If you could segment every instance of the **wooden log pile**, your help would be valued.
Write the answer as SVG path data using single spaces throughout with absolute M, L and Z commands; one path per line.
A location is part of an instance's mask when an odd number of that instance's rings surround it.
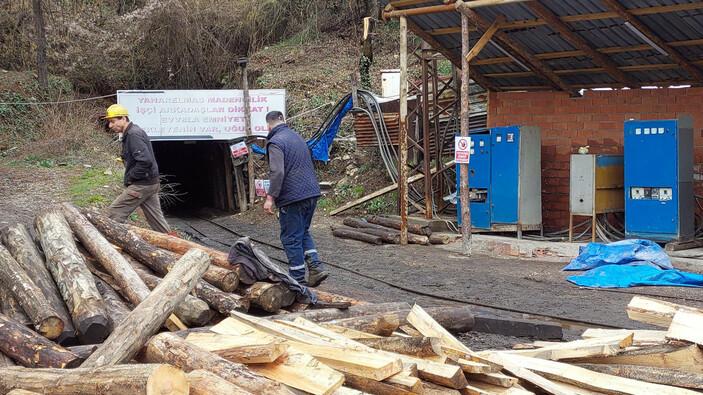
M 18 225 L 1 231 L 0 260 L 0 297 L 13 303 L 0 304 L 0 393 L 105 394 L 530 394 L 537 393 L 690 394 L 703 389 L 703 311 L 640 297 L 634 298 L 627 311 L 633 319 L 668 327 L 668 331 L 632 331 L 589 329 L 582 340 L 567 343 L 537 342 L 511 350 L 473 352 L 451 334 L 468 331 L 480 322 L 467 307 L 425 309 L 403 303 L 370 304 L 320 291 L 320 299 L 347 305 L 344 309 L 310 309 L 294 303 L 294 296 L 279 284 L 242 280 L 239 269 L 229 264 L 223 253 L 174 237 L 117 224 L 95 212 L 82 212 L 66 204 L 38 216 L 35 225 L 38 243 Z M 21 235 L 21 242 L 6 242 Z
M 356 240 L 378 245 L 385 243 L 390 244 L 400 244 L 400 220 L 387 217 L 377 216 L 373 216 L 361 219 L 359 218 L 348 217 L 343 220 L 343 226 L 332 226 L 333 235 L 337 237 Z M 413 244 L 427 245 L 432 244 L 447 244 L 449 241 L 449 237 L 445 235 L 432 234 L 430 227 L 409 223 L 407 228 L 408 230 L 408 243 Z

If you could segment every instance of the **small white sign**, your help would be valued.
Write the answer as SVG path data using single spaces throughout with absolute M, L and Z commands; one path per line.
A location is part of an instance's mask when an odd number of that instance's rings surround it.
M 269 189 L 270 184 L 270 180 L 259 179 L 255 179 L 255 184 L 256 196 L 262 197 L 266 196 L 267 193 Z
M 471 146 L 471 139 L 468 137 L 464 137 L 457 136 L 455 139 L 455 163 L 464 163 L 468 164 L 470 160 Z
M 241 142 L 231 145 L 230 147 L 233 157 L 236 158 L 247 154 L 248 150 L 245 142 Z

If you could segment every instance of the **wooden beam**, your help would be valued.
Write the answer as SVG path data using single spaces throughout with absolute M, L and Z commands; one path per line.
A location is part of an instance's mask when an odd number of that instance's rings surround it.
M 505 49 L 515 54 L 519 57 L 525 59 L 532 67 L 542 77 L 553 84 L 557 88 L 567 92 L 574 97 L 579 96 L 578 91 L 568 84 L 560 77 L 547 65 L 532 54 L 525 50 L 515 41 L 506 34 L 499 31 L 494 36 L 497 42 L 507 47 Z M 484 30 L 488 30 L 491 24 L 490 22 L 474 11 L 466 7 L 466 3 L 462 0 L 458 0 L 456 4 L 457 10 L 469 16 L 480 29 Z
M 445 47 L 430 35 L 428 34 L 422 29 L 411 21 L 407 21 L 408 28 L 411 32 L 420 38 L 444 56 L 448 60 L 454 64 L 457 68 L 461 69 L 462 66 L 460 56 L 458 56 L 451 50 Z M 472 79 L 486 90 L 497 90 L 494 84 L 489 81 L 472 67 L 469 67 L 469 71 Z
M 674 48 L 670 46 L 657 34 L 624 7 L 616 0 L 602 0 L 603 3 L 612 10 L 623 20 L 628 23 L 668 54 L 668 56 L 678 64 L 696 80 L 703 83 L 703 72 L 690 62 Z
M 470 61 L 480 53 L 480 52 L 490 40 L 499 28 L 499 24 L 505 20 L 505 14 L 500 14 L 478 41 L 471 49 L 467 55 L 465 60 Z
M 578 366 L 594 371 L 607 374 L 648 382 L 688 388 L 703 389 L 703 374 L 689 372 L 685 372 L 673 369 L 666 369 L 654 367 L 646 367 L 634 365 L 614 365 L 592 364 L 578 364 Z
M 585 53 L 591 58 L 614 78 L 624 84 L 630 85 L 632 82 L 629 77 L 622 72 L 615 63 L 594 48 L 574 31 L 556 15 L 540 3 L 536 1 L 529 1 L 526 4 L 532 11 L 541 17 L 557 32 L 563 36 L 577 48 Z
M 661 346 L 649 347 L 645 349 L 636 351 L 627 351 L 615 356 L 599 358 L 591 358 L 578 360 L 578 363 L 605 364 L 614 364 L 629 365 L 648 366 L 697 373 L 703 373 L 703 351 L 696 345 L 676 349 L 678 348 L 668 345 Z
M 650 15 L 671 12 L 703 9 L 703 3 L 699 2 L 692 3 L 639 8 L 628 10 L 633 15 Z M 606 12 L 565 16 L 559 18 L 566 23 L 570 23 L 584 21 L 619 18 L 619 15 L 615 12 Z M 510 29 L 531 27 L 544 25 L 548 23 L 542 19 L 534 19 L 530 20 L 520 20 L 505 22 L 500 25 L 500 29 Z M 435 35 L 461 33 L 461 27 L 450 27 L 446 28 L 435 29 L 427 31 L 428 34 Z M 470 31 L 476 31 L 477 27 L 472 27 Z
M 667 338 L 689 341 L 698 344 L 703 344 L 703 331 L 701 330 L 703 327 L 703 313 L 701 312 L 682 310 L 678 310 L 675 314 L 667 333 Z
M 630 319 L 647 323 L 663 327 L 669 327 L 676 312 L 680 310 L 695 311 L 693 312 L 703 313 L 703 310 L 698 309 L 678 304 L 637 295 L 632 298 L 627 307 L 627 314 Z

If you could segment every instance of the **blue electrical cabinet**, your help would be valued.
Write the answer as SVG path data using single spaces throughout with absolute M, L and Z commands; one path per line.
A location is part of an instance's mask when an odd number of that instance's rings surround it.
M 694 236 L 693 145 L 693 117 L 683 116 L 677 119 L 667 120 L 635 121 L 625 122 L 624 133 L 625 232 L 626 236 L 665 242 L 691 240 Z
M 530 126 L 510 126 L 470 131 L 471 145 L 469 171 L 469 187 L 472 229 L 492 231 L 517 231 L 520 236 L 522 230 L 539 230 L 541 226 L 541 139 L 539 128 Z M 457 190 L 461 189 L 460 180 L 459 165 L 457 165 Z M 461 208 L 458 202 L 458 221 L 461 226 Z

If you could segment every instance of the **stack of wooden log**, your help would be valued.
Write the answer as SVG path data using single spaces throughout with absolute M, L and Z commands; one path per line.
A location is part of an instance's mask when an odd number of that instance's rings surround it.
M 401 223 L 399 219 L 380 216 L 372 216 L 363 219 L 359 218 L 348 217 L 343 220 L 344 226 L 332 226 L 333 235 L 340 238 L 352 239 L 378 245 L 385 243 L 392 244 L 400 244 L 400 235 Z M 445 244 L 449 243 L 449 236 L 444 234 L 434 234 L 429 226 L 411 223 L 407 223 L 408 237 L 408 243 L 425 245 L 432 244 Z

